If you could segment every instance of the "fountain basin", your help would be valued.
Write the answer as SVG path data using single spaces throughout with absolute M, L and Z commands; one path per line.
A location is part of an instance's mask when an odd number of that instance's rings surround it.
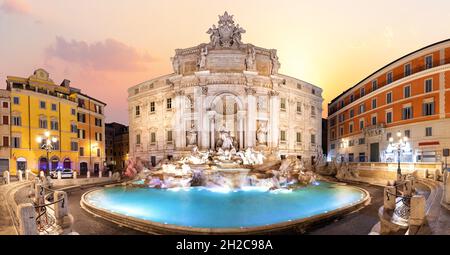
M 236 190 L 224 189 L 210 189 L 202 187 L 195 187 L 180 189 L 158 189 L 127 187 L 102 188 L 90 191 L 84 194 L 80 203 L 83 208 L 89 212 L 119 224 L 150 233 L 167 234 L 251 234 L 285 230 L 293 227 L 306 226 L 318 221 L 355 210 L 362 207 L 368 203 L 370 199 L 368 192 L 362 189 L 355 187 L 324 182 L 319 183 L 294 190 L 283 190 L 267 191 L 253 187 Z

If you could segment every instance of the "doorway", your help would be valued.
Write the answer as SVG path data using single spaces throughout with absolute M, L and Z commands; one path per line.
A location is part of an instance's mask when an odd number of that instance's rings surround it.
M 82 162 L 81 164 L 80 162 L 80 175 L 87 175 L 88 168 L 88 164 L 86 162 Z
M 380 160 L 379 143 L 371 143 L 370 146 L 370 162 L 379 162 Z

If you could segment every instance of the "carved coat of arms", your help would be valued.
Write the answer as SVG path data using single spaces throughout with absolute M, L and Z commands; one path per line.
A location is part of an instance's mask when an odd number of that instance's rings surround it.
M 213 46 L 219 46 L 227 48 L 241 44 L 241 34 L 247 32 L 239 26 L 239 24 L 235 25 L 233 19 L 233 15 L 229 15 L 226 11 L 223 15 L 219 15 L 218 28 L 214 24 L 207 32 L 210 36 L 210 40 L 211 40 L 210 44 Z

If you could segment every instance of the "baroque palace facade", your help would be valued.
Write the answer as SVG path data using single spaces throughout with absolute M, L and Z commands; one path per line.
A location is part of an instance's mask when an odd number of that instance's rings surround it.
M 29 78 L 7 76 L 7 90 L 0 90 L 2 97 L 2 125 L 0 129 L 2 133 L 1 164 L 1 170 L 9 170 L 12 175 L 16 175 L 18 170 L 31 170 L 35 172 L 41 170 L 47 171 L 47 161 L 48 159 L 50 169 L 63 168 L 70 168 L 85 174 L 89 170 L 93 172 L 103 169 L 104 157 L 104 119 L 103 110 L 106 104 L 82 94 L 80 90 L 69 86 L 70 81 L 65 80 L 59 85 L 55 84 L 49 77 L 49 73 L 42 69 L 38 69 Z M 57 139 L 52 150 L 47 158 L 46 150 L 42 149 L 42 144 L 38 143 L 37 137 L 43 137 L 46 132 Z M 9 130 L 5 129 L 8 124 Z
M 328 106 L 328 144 L 329 158 L 337 158 L 355 162 L 398 162 L 397 150 L 393 148 L 389 140 L 391 136 L 396 142 L 398 134 L 408 139 L 403 144 L 400 162 L 443 162 L 443 149 L 450 148 L 450 39 L 427 46 L 392 62 L 375 72 L 331 101 Z
M 309 162 L 321 149 L 321 137 L 322 89 L 304 81 L 277 73 L 280 66 L 276 50 L 263 48 L 241 42 L 241 35 L 246 31 L 233 21 L 233 16 L 226 13 L 219 17 L 219 26 L 214 25 L 207 32 L 210 36 L 210 42 L 186 49 L 177 49 L 172 61 L 174 73 L 149 80 L 128 89 L 130 146 L 130 158 L 139 158 L 154 165 L 161 159 L 179 157 L 187 154 L 196 146 L 201 150 L 235 149 L 239 150 L 251 148 L 282 156 L 295 155 Z

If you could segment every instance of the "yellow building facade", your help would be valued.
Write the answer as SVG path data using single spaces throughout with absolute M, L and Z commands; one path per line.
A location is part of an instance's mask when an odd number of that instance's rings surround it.
M 78 100 L 79 91 L 71 88 L 68 80 L 64 80 L 60 85 L 55 84 L 49 77 L 49 73 L 42 69 L 37 69 L 30 77 L 26 78 L 11 76 L 7 76 L 7 89 L 10 93 L 10 141 L 10 152 L 9 169 L 12 175 L 16 175 L 18 170 L 30 170 L 36 173 L 40 170 L 46 171 L 58 168 L 70 168 L 76 171 L 80 172 L 79 145 Z M 49 138 L 56 138 L 56 142 L 52 142 L 53 148 L 47 155 L 47 151 L 41 146 L 45 141 L 45 133 L 50 133 Z M 44 142 L 39 143 L 38 137 L 44 138 Z

